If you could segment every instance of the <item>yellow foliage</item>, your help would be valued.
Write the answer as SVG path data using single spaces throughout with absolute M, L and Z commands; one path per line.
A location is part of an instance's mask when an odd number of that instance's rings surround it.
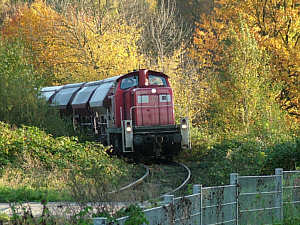
M 148 5 L 150 11 L 153 12 L 154 12 L 157 6 L 157 0 L 144 0 L 148 3 L 149 7 Z
M 239 33 L 240 26 L 239 21 L 245 21 L 254 37 L 258 43 L 261 50 L 266 50 L 271 57 L 271 63 L 272 75 L 271 80 L 285 83 L 285 88 L 282 93 L 278 98 L 282 105 L 290 114 L 295 116 L 300 120 L 300 75 L 300 35 L 299 37 L 300 23 L 299 4 L 292 0 L 261 1 L 251 0 L 240 1 L 228 0 L 218 0 L 211 16 L 203 15 L 201 24 L 198 24 L 194 40 L 196 47 L 191 52 L 192 57 L 200 61 L 202 70 L 204 68 L 217 71 L 228 71 L 228 66 L 230 63 L 230 55 L 234 50 L 231 45 L 230 40 L 232 38 L 228 28 L 231 27 L 235 32 Z
M 126 72 L 136 68 L 143 63 L 137 53 L 138 48 L 136 43 L 139 38 L 139 31 L 134 27 L 128 26 L 125 22 L 120 23 L 121 20 L 113 20 L 113 18 L 101 18 L 100 23 L 94 17 L 86 15 L 82 12 L 78 12 L 74 9 L 69 9 L 68 18 L 60 14 L 53 10 L 43 0 L 36 0 L 30 7 L 25 6 L 20 9 L 17 15 L 6 22 L 2 31 L 5 37 L 8 38 L 16 34 L 23 38 L 32 47 L 32 51 L 35 56 L 35 64 L 42 74 L 46 75 L 49 82 L 58 84 L 65 82 L 99 80 L 114 75 Z M 107 26 L 106 22 L 110 21 L 110 26 Z M 106 24 L 106 29 L 100 29 Z
M 184 59 L 186 53 L 184 45 L 179 48 L 180 49 L 175 50 L 172 56 L 161 59 L 155 67 L 154 65 L 154 69 L 162 71 L 170 77 L 169 81 L 173 91 L 175 111 L 175 115 L 176 119 L 178 119 L 187 116 L 193 123 L 193 125 L 198 125 L 205 121 L 204 115 L 208 100 L 206 91 L 207 93 L 208 84 L 198 72 L 193 69 L 195 69 L 192 64 L 189 64 L 184 62 Z M 185 66 L 181 66 L 185 64 Z
M 7 3 L 8 5 L 9 0 L 0 0 L 0 13 L 2 13 L 7 7 Z

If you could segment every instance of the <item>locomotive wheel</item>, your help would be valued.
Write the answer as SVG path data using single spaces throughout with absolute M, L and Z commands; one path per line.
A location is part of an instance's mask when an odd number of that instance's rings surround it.
M 173 143 L 168 145 L 167 145 L 165 149 L 166 149 L 165 154 L 164 154 L 166 159 L 171 161 L 176 155 L 178 155 L 181 149 L 181 144 L 177 144 Z
M 117 134 L 113 134 L 115 135 L 112 135 L 111 143 L 113 143 L 113 153 L 117 155 L 122 155 L 122 149 L 121 136 Z

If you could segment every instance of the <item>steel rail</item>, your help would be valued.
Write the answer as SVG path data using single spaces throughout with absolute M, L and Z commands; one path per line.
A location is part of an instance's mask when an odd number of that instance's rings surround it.
M 119 189 L 119 190 L 108 192 L 108 194 L 112 194 L 123 191 L 132 187 L 142 182 L 149 174 L 149 167 L 145 166 L 147 165 L 142 165 L 146 170 L 146 172 L 142 177 L 131 183 Z
M 168 195 L 173 193 L 177 191 L 182 188 L 182 187 L 186 185 L 186 183 L 190 180 L 191 176 L 191 172 L 189 168 L 184 164 L 183 163 L 175 162 L 176 163 L 180 165 L 185 168 L 188 173 L 188 176 L 187 177 L 181 185 L 171 191 L 168 192 L 160 196 L 161 197 L 165 196 L 163 195 Z

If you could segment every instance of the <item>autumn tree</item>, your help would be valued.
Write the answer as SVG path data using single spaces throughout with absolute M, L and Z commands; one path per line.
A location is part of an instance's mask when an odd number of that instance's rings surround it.
M 204 14 L 210 14 L 211 11 L 214 7 L 214 0 L 186 0 L 184 1 L 180 0 L 176 0 L 177 7 L 185 22 L 192 25 L 194 27 L 195 24 L 200 22 L 201 20 L 201 15 Z
M 176 118 L 181 118 L 186 115 L 194 126 L 198 126 L 207 122 L 206 111 L 209 100 L 207 93 L 209 85 L 208 85 L 206 77 L 198 73 L 196 62 L 189 57 L 187 52 L 183 49 L 179 49 L 175 51 L 172 57 L 165 58 L 165 66 L 166 72 L 170 77 L 170 82 L 173 89 L 173 93 L 175 101 L 175 114 Z
M 272 81 L 272 68 L 270 64 L 270 58 L 267 52 L 259 47 L 259 45 L 250 31 L 247 25 L 240 21 L 240 32 L 231 31 L 231 41 L 232 51 L 227 55 L 229 63 L 227 71 L 216 76 L 217 80 L 215 80 L 216 88 L 216 101 L 215 106 L 219 108 L 216 113 L 211 113 L 211 116 L 216 118 L 215 124 L 222 124 L 222 129 L 226 132 L 235 132 L 248 134 L 250 132 L 255 132 L 256 135 L 270 134 L 275 132 L 285 130 L 284 116 L 275 100 L 276 96 L 279 92 L 281 87 L 280 83 Z
M 201 22 L 198 25 L 194 41 L 196 48 L 190 52 L 193 57 L 201 63 L 200 69 L 208 70 L 213 70 L 220 75 L 228 73 L 231 58 L 226 56 L 235 50 L 231 42 L 231 33 L 228 31 L 230 26 L 235 32 L 240 33 L 239 21 L 242 19 L 249 28 L 249 32 L 253 35 L 258 44 L 258 49 L 266 50 L 270 58 L 270 68 L 272 76 L 269 79 L 283 85 L 280 93 L 278 92 L 277 98 L 281 103 L 283 108 L 287 110 L 292 115 L 298 117 L 299 105 L 299 42 L 299 15 L 297 11 L 297 4 L 293 1 L 251 1 L 253 0 L 241 1 L 221 0 L 216 2 L 214 10 L 210 16 L 203 15 Z
M 161 65 L 161 69 L 164 70 L 164 58 L 172 55 L 175 49 L 180 49 L 181 45 L 189 35 L 191 31 L 182 21 L 178 19 L 180 17 L 177 10 L 175 1 L 166 0 L 162 0 L 151 17 L 149 19 L 149 23 L 145 27 L 144 31 L 146 35 L 143 35 L 144 40 L 143 42 L 146 50 L 149 57 L 157 57 L 158 61 Z
M 243 3 L 242 8 L 248 21 L 250 26 L 255 34 L 257 39 L 262 47 L 267 49 L 272 57 L 273 70 L 274 78 L 284 82 L 284 85 L 278 98 L 281 103 L 283 108 L 296 118 L 300 119 L 300 56 L 300 35 L 299 31 L 300 27 L 300 16 L 299 12 L 300 6 L 297 1 L 291 0 L 261 1 L 257 2 L 252 0 Z
M 194 121 L 197 116 L 199 121 L 199 114 L 204 110 L 203 103 L 207 98 L 202 98 L 203 88 L 204 85 L 198 83 L 203 81 L 195 69 L 194 61 L 190 59 L 186 51 L 187 45 L 187 40 L 190 39 L 191 29 L 183 22 L 181 17 L 178 12 L 176 2 L 168 0 L 161 1 L 153 0 L 121 0 L 118 8 L 120 13 L 129 24 L 136 24 L 141 31 L 141 38 L 139 41 L 141 54 L 145 57 L 145 63 L 147 68 L 165 72 L 169 76 L 175 99 L 175 112 L 176 118 L 187 116 Z
M 69 8 L 67 13 L 61 14 L 55 11 L 44 2 L 39 0 L 29 6 L 25 6 L 18 11 L 17 15 L 7 20 L 5 25 L 2 31 L 4 36 L 8 38 L 16 34 L 32 46 L 32 52 L 35 57 L 34 64 L 48 78 L 50 83 L 56 83 L 93 80 L 98 80 L 110 76 L 126 72 L 136 68 L 142 59 L 137 56 L 137 47 L 136 42 L 139 37 L 139 31 L 123 22 L 122 19 L 117 19 L 112 23 L 113 19 L 118 17 L 117 12 L 111 12 L 101 17 L 97 12 L 90 14 L 77 8 Z
M 1 103 L 0 108 L 0 120 L 16 126 L 27 125 L 36 126 L 41 128 L 46 131 L 58 136 L 71 134 L 72 130 L 66 125 L 65 121 L 60 118 L 57 111 L 49 106 L 43 99 L 38 98 L 38 91 L 41 86 L 45 85 L 45 83 L 42 76 L 36 71 L 31 63 L 30 56 L 23 41 L 16 38 L 8 40 L 0 40 L 0 99 Z

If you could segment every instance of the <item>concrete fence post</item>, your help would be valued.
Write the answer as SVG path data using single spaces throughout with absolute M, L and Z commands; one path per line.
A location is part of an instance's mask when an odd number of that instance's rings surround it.
M 166 195 L 162 196 L 164 197 L 164 205 L 166 205 L 172 203 L 173 205 L 174 201 L 174 195 Z
M 275 171 L 276 178 L 275 185 L 275 189 L 277 193 L 275 199 L 275 207 L 279 208 L 278 209 L 276 214 L 279 221 L 282 221 L 283 219 L 283 169 L 281 168 L 276 168 Z
M 199 200 L 199 223 L 196 224 L 202 225 L 203 222 L 202 217 L 203 214 L 202 209 L 203 202 L 202 197 L 202 185 L 198 184 L 194 185 L 193 186 L 193 194 L 199 194 L 200 199 Z
M 201 191 L 202 185 L 198 184 L 194 184 L 196 185 L 193 185 L 193 194 L 197 194 L 202 192 Z
M 103 217 L 96 217 L 94 218 L 93 219 L 93 225 L 106 225 L 106 222 L 107 218 Z
M 238 182 L 238 173 L 231 173 L 230 176 L 230 185 L 235 185 L 235 190 L 233 194 L 232 192 L 233 197 L 232 195 L 232 201 L 236 202 L 235 218 L 236 222 L 235 224 L 238 225 L 239 223 L 239 205 L 238 201 L 239 197 Z
M 164 195 L 163 197 L 164 199 L 163 204 L 165 205 L 165 209 L 167 209 L 167 211 L 165 221 L 166 223 L 164 224 L 174 224 L 175 215 L 174 202 L 174 195 Z

